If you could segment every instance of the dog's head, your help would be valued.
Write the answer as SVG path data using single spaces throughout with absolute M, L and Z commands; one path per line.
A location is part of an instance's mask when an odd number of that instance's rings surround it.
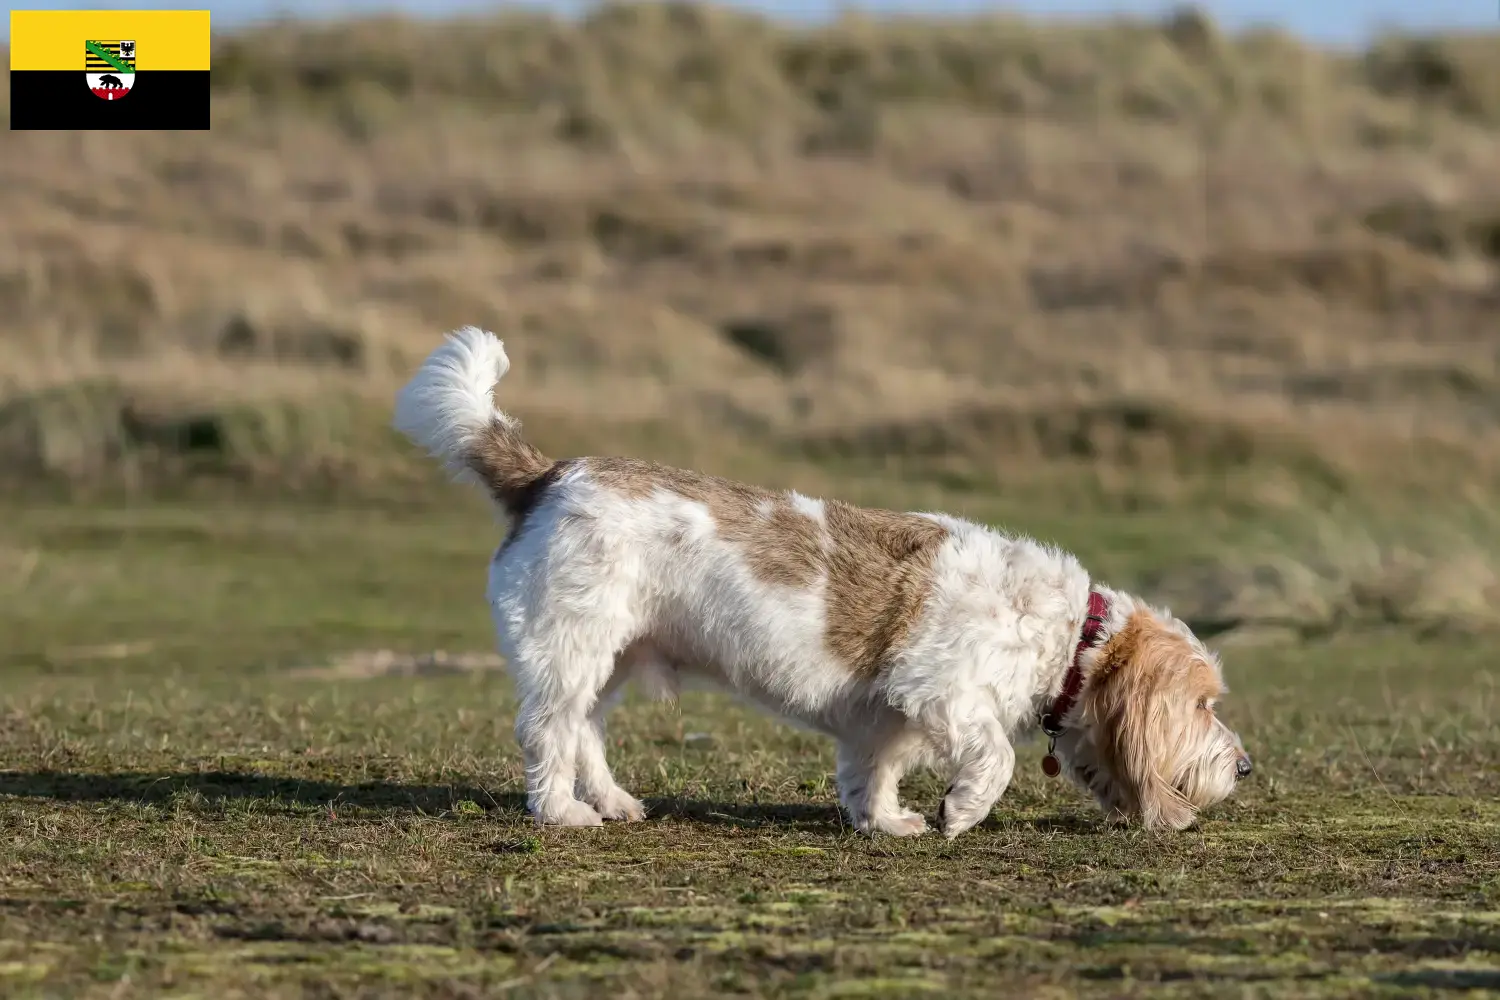
M 1238 780 L 1250 774 L 1250 761 L 1238 736 L 1216 716 L 1217 701 L 1225 691 L 1218 663 L 1182 622 L 1145 609 L 1133 612 L 1123 625 L 1098 649 L 1081 698 L 1065 732 L 1057 738 L 1056 752 L 1071 778 L 1094 795 L 1107 814 L 1114 820 L 1139 819 L 1146 828 L 1183 829 L 1191 824 L 1199 811 L 1230 796 Z

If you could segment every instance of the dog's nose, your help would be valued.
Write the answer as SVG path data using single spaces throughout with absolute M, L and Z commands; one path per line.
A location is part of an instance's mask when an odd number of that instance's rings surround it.
M 1237 778 L 1243 779 L 1247 777 L 1252 773 L 1253 767 L 1251 760 L 1248 755 L 1243 755 L 1239 757 L 1236 770 Z

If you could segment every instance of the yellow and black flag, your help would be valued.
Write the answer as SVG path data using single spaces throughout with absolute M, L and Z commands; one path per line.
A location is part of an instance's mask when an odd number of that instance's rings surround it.
M 152 11 L 12 11 L 10 15 L 10 129 L 208 129 L 210 125 L 210 16 L 208 10 Z

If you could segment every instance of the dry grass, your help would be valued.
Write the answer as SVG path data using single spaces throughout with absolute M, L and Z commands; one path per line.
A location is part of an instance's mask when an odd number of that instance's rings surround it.
M 286 25 L 220 38 L 215 51 L 215 131 L 201 135 L 16 134 L 0 151 L 0 482 L 8 491 L 152 495 L 183 490 L 399 498 L 431 477 L 384 429 L 391 390 L 445 328 L 472 321 L 502 333 L 517 361 L 505 398 L 553 452 L 629 451 L 770 483 L 997 515 L 1042 509 L 1264 512 L 1313 524 L 1279 547 L 1317 580 L 1318 608 L 1348 605 L 1369 566 L 1471 567 L 1468 591 L 1487 596 L 1496 562 L 1483 510 L 1500 484 L 1500 364 L 1492 334 L 1500 292 L 1500 212 L 1492 177 L 1500 152 L 1500 37 L 1390 38 L 1353 57 L 1315 51 L 1273 32 L 1228 37 L 1199 15 L 1064 28 L 1002 18 L 960 22 L 850 19 L 797 31 L 719 8 L 681 5 L 610 6 L 577 23 L 527 14 L 431 24 L 382 19 L 317 27 Z
M 1496 359 L 1485 338 L 1495 305 L 1500 215 L 1490 169 L 1500 148 L 1495 39 L 1389 40 L 1357 59 L 1322 54 L 1270 33 L 1228 39 L 1202 18 L 1064 29 L 1002 19 L 959 23 L 850 20 L 798 33 L 722 9 L 669 5 L 607 8 L 578 24 L 525 15 L 427 26 L 384 20 L 319 27 L 277 27 L 220 39 L 215 56 L 215 131 L 208 135 L 17 135 L 0 155 L 6 228 L 0 258 L 7 396 L 106 372 L 141 392 L 252 400 L 347 390 L 379 400 L 443 326 L 480 321 L 511 337 L 520 357 L 510 395 L 521 412 L 564 410 L 579 424 L 695 415 L 698 435 L 820 436 L 965 421 L 974 408 L 1015 414 L 994 459 L 1056 452 L 1050 428 L 1083 419 L 1130 440 L 1134 425 L 1099 413 L 1132 406 L 1209 425 L 1204 440 L 1162 444 L 1192 465 L 1220 439 L 1286 424 L 1327 460 L 1383 467 L 1391 444 L 1456 439 L 1467 474 L 1494 473 Z

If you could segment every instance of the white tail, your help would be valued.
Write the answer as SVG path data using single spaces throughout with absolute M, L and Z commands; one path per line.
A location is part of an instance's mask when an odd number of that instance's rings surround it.
M 470 326 L 449 333 L 444 343 L 433 351 L 396 397 L 393 426 L 444 464 L 456 476 L 483 486 L 483 482 L 469 465 L 479 439 L 493 431 L 497 423 L 506 428 L 514 427 L 515 421 L 496 407 L 491 392 L 510 367 L 502 341 L 492 333 Z

